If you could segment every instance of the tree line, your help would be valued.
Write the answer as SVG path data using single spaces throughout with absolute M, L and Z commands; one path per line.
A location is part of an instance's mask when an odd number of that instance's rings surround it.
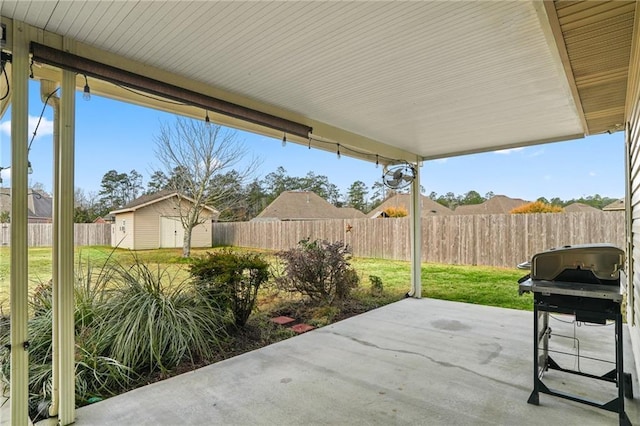
M 237 221 L 250 220 L 256 216 L 284 191 L 310 191 L 315 193 L 337 207 L 353 207 L 366 213 L 379 205 L 388 196 L 396 192 L 386 189 L 381 182 L 376 182 L 370 187 L 360 180 L 353 182 L 344 193 L 324 175 L 319 175 L 310 170 L 305 176 L 291 176 L 284 167 L 280 167 L 261 178 L 255 178 L 245 183 L 242 174 L 235 170 L 218 173 L 205 190 L 208 194 L 212 193 L 225 194 L 224 200 L 213 206 L 221 212 L 220 221 Z M 80 188 L 76 188 L 75 222 L 92 222 L 99 217 L 106 216 L 109 212 L 123 207 L 140 196 L 153 194 L 163 190 L 179 190 L 189 197 L 192 191 L 184 184 L 193 180 L 188 169 L 176 166 L 169 174 L 161 170 L 153 171 L 145 187 L 141 174 L 135 170 L 128 172 L 120 172 L 111 169 L 103 175 L 99 192 L 89 193 Z
M 284 167 L 280 166 L 260 179 L 256 178 L 244 184 L 241 174 L 236 169 L 217 174 L 207 191 L 227 194 L 224 205 L 213 206 L 221 211 L 220 221 L 246 221 L 255 217 L 284 191 L 310 191 L 315 193 L 337 207 L 352 207 L 366 213 L 377 207 L 388 197 L 398 193 L 385 187 L 380 181 L 370 186 L 359 180 L 352 183 L 343 194 L 325 175 L 315 174 L 312 170 L 303 176 L 291 176 Z M 92 221 L 122 207 L 142 195 L 156 193 L 161 190 L 182 188 L 186 195 L 190 193 L 183 183 L 190 181 L 189 171 L 182 167 L 176 167 L 169 175 L 159 170 L 152 173 L 147 184 L 143 185 L 142 175 L 134 169 L 127 173 L 110 170 L 104 174 L 99 192 L 95 194 L 88 193 L 80 188 L 76 189 L 75 221 L 79 223 Z M 491 191 L 483 195 L 476 191 L 472 190 L 462 194 L 431 192 L 427 197 L 450 209 L 463 205 L 481 204 L 496 195 Z M 549 199 L 541 197 L 536 200 L 546 204 L 563 207 L 573 203 L 581 203 L 600 209 L 618 199 L 595 194 L 566 200 L 556 197 Z
M 463 194 L 457 195 L 452 192 L 440 195 L 435 192 L 429 193 L 429 198 L 448 208 L 454 210 L 457 206 L 466 205 L 480 204 L 492 198 L 496 194 L 489 192 L 483 196 L 476 191 L 472 190 Z M 604 197 L 598 194 L 574 198 L 566 200 L 556 197 L 549 199 L 541 197 L 531 201 L 537 201 L 551 206 L 564 207 L 574 203 L 581 203 L 595 208 L 600 209 L 618 200 L 617 198 Z

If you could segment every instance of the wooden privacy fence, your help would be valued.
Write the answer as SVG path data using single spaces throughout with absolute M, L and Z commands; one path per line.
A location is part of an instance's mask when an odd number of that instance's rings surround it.
M 542 214 L 462 215 L 433 216 L 422 219 L 422 261 L 435 263 L 511 267 L 530 259 L 535 253 L 559 246 L 592 243 L 611 243 L 625 250 L 625 211 L 608 212 Z M 354 256 L 403 260 L 410 260 L 409 218 L 382 219 L 350 219 L 344 220 L 217 223 L 213 225 L 213 244 L 280 250 L 291 248 L 304 238 L 344 241 L 352 247 Z
M 74 231 L 75 235 L 74 242 L 76 246 L 111 245 L 111 224 L 80 223 L 74 225 Z M 52 223 L 30 223 L 28 226 L 28 243 L 30 247 L 53 246 L 52 229 Z M 0 241 L 1 245 L 6 246 L 10 245 L 11 231 L 11 224 L 4 223 L 0 225 Z

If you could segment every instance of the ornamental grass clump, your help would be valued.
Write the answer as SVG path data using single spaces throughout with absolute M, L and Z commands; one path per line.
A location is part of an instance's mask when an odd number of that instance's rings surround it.
M 227 316 L 208 300 L 200 296 L 186 280 L 181 281 L 159 266 L 154 269 L 136 259 L 131 267 L 119 266 L 114 277 L 116 285 L 104 306 L 106 321 L 98 332 L 100 338 L 110 342 L 109 349 L 111 356 L 139 373 L 167 372 L 181 363 L 209 359 L 227 336 L 225 331 L 228 320 Z
M 129 387 L 135 375 L 128 367 L 97 349 L 108 347 L 108 342 L 99 342 L 94 331 L 102 326 L 104 319 L 102 308 L 105 286 L 107 279 L 106 270 L 112 267 L 104 265 L 95 273 L 88 264 L 86 274 L 81 264 L 76 273 L 74 288 L 74 309 L 76 352 L 75 356 L 76 388 L 76 401 L 78 405 L 83 405 L 93 398 L 100 398 L 114 395 Z M 29 310 L 31 314 L 27 324 L 29 337 L 29 416 L 34 421 L 48 417 L 48 410 L 51 402 L 52 384 L 52 281 L 38 284 L 29 298 Z M 7 393 L 10 386 L 10 352 L 6 349 L 0 353 L 0 362 L 4 388 Z M 5 318 L 6 326 L 1 327 L 0 342 L 4 345 L 10 342 L 8 319 Z
M 255 307 L 260 286 L 269 279 L 269 264 L 260 254 L 239 253 L 228 250 L 210 253 L 198 258 L 194 258 L 190 267 L 190 272 L 196 280 L 196 285 L 201 294 L 219 306 L 227 308 L 232 312 L 236 326 L 244 327 Z
M 74 285 L 75 366 L 76 402 L 79 406 L 120 393 L 158 373 L 165 373 L 182 363 L 206 361 L 214 356 L 227 336 L 226 330 L 230 320 L 229 315 L 219 309 L 197 292 L 189 281 L 178 281 L 162 267 L 152 268 L 135 258 L 132 265 L 118 264 L 109 259 L 97 270 L 92 270 L 91 265 L 78 264 Z M 29 415 L 35 421 L 48 417 L 52 391 L 52 281 L 38 285 L 31 294 L 29 308 L 31 315 L 28 321 L 29 345 Z M 10 363 L 10 352 L 4 349 L 0 354 L 0 369 L 5 392 L 9 391 Z M 10 342 L 8 318 L 0 317 L 0 348 Z
M 297 247 L 277 253 L 277 257 L 284 263 L 282 275 L 276 278 L 276 284 L 282 289 L 289 292 L 300 293 L 309 298 L 312 302 L 322 304 L 332 304 L 337 301 L 344 301 L 350 296 L 351 290 L 358 286 L 359 279 L 357 273 L 351 266 L 349 260 L 351 255 L 350 246 L 340 241 L 332 243 L 326 240 L 320 240 L 310 241 L 306 239 L 299 242 Z

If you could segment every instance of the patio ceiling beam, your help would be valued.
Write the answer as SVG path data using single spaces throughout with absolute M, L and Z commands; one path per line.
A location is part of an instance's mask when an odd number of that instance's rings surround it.
M 210 111 L 240 119 L 304 138 L 308 138 L 314 129 L 309 126 L 216 98 L 147 77 L 109 65 L 37 43 L 31 42 L 31 51 L 34 61 L 43 63 L 67 70 L 104 80 L 114 84 L 124 86 L 158 96 L 198 107 Z

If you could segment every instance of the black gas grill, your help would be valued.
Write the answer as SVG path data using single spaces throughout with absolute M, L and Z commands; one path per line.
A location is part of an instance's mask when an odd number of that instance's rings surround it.
M 530 262 L 518 266 L 522 268 L 529 267 L 531 272 L 519 281 L 519 294 L 531 292 L 534 296 L 534 388 L 529 398 L 528 403 L 539 405 L 539 392 L 579 402 L 618 413 L 620 425 L 631 425 L 624 409 L 624 397 L 633 397 L 630 376 L 623 372 L 623 350 L 621 305 L 623 292 L 621 284 L 620 273 L 624 265 L 625 256 L 623 251 L 613 245 L 605 244 L 568 246 L 535 254 Z M 551 334 L 548 316 L 553 312 L 574 315 L 576 321 L 590 323 L 604 324 L 609 320 L 615 322 L 615 338 L 616 368 L 601 376 L 594 375 L 561 367 L 549 355 L 549 338 Z M 545 372 L 550 369 L 616 383 L 618 390 L 618 396 L 607 403 L 599 403 L 550 389 L 542 380 Z

